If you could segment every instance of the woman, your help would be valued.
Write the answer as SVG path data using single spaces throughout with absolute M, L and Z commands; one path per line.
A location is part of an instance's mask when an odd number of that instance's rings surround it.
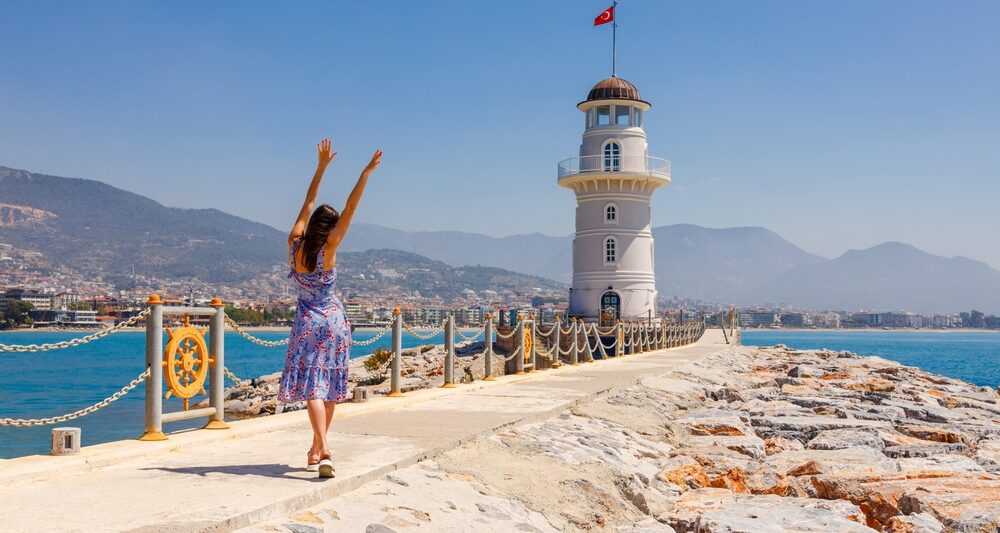
M 335 474 L 327 442 L 327 435 L 336 403 L 346 399 L 351 330 L 341 303 L 334 292 L 336 276 L 336 251 L 346 233 L 370 175 L 380 164 L 381 150 L 377 150 L 360 176 L 341 214 L 326 203 L 312 210 L 325 169 L 336 155 L 331 149 L 331 140 L 325 139 L 317 146 L 319 163 L 300 212 L 288 239 L 290 275 L 298 284 L 298 298 L 296 316 L 291 331 L 284 370 L 281 377 L 278 399 L 283 402 L 305 401 L 314 436 L 307 458 L 307 471 L 318 471 L 320 477 L 329 478 Z

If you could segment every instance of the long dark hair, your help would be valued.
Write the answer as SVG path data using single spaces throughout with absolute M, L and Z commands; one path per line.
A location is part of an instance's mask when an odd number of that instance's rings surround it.
M 326 244 L 328 236 L 339 221 L 340 214 L 336 209 L 327 204 L 323 204 L 316 208 L 310 217 L 303 238 L 301 262 L 305 270 L 311 272 L 316 270 L 318 253 Z

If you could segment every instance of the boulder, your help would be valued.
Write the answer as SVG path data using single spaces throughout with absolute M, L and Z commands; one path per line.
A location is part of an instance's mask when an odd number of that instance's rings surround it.
M 764 439 L 765 451 L 765 455 L 773 455 L 787 451 L 796 451 L 805 449 L 803 443 L 798 440 L 787 439 L 782 437 L 771 437 Z
M 833 501 L 803 498 L 783 498 L 778 496 L 768 495 L 745 498 L 705 512 L 694 530 L 707 533 L 722 532 L 758 533 L 787 532 L 811 532 L 870 533 L 874 531 L 863 524 L 864 516 L 858 507 L 846 501 Z
M 809 449 L 822 450 L 834 450 L 847 448 L 855 446 L 867 447 L 882 451 L 885 447 L 883 441 L 877 436 L 870 431 L 850 429 L 823 430 L 815 437 L 807 443 L 805 447 Z

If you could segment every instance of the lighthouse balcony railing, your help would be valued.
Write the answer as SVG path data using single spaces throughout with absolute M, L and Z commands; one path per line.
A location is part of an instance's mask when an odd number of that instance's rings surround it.
M 670 161 L 656 157 L 632 155 L 605 156 L 600 155 L 573 157 L 565 159 L 558 164 L 558 178 L 561 179 L 570 176 L 592 174 L 613 173 L 617 172 L 642 175 L 664 177 L 669 178 L 671 169 Z

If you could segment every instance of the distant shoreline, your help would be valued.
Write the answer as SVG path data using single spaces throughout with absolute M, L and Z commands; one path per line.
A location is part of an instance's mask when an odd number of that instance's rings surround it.
M 938 333 L 942 334 L 959 333 L 974 333 L 978 332 L 991 333 L 1000 333 L 1000 330 L 995 329 L 965 328 L 949 328 L 945 329 L 929 328 L 891 328 L 887 329 L 875 328 L 842 328 L 838 329 L 828 328 L 753 328 L 749 329 L 740 329 L 741 333 L 756 332 L 794 332 L 835 333 L 852 333 L 856 332 L 875 333 L 897 332 L 914 333 Z

